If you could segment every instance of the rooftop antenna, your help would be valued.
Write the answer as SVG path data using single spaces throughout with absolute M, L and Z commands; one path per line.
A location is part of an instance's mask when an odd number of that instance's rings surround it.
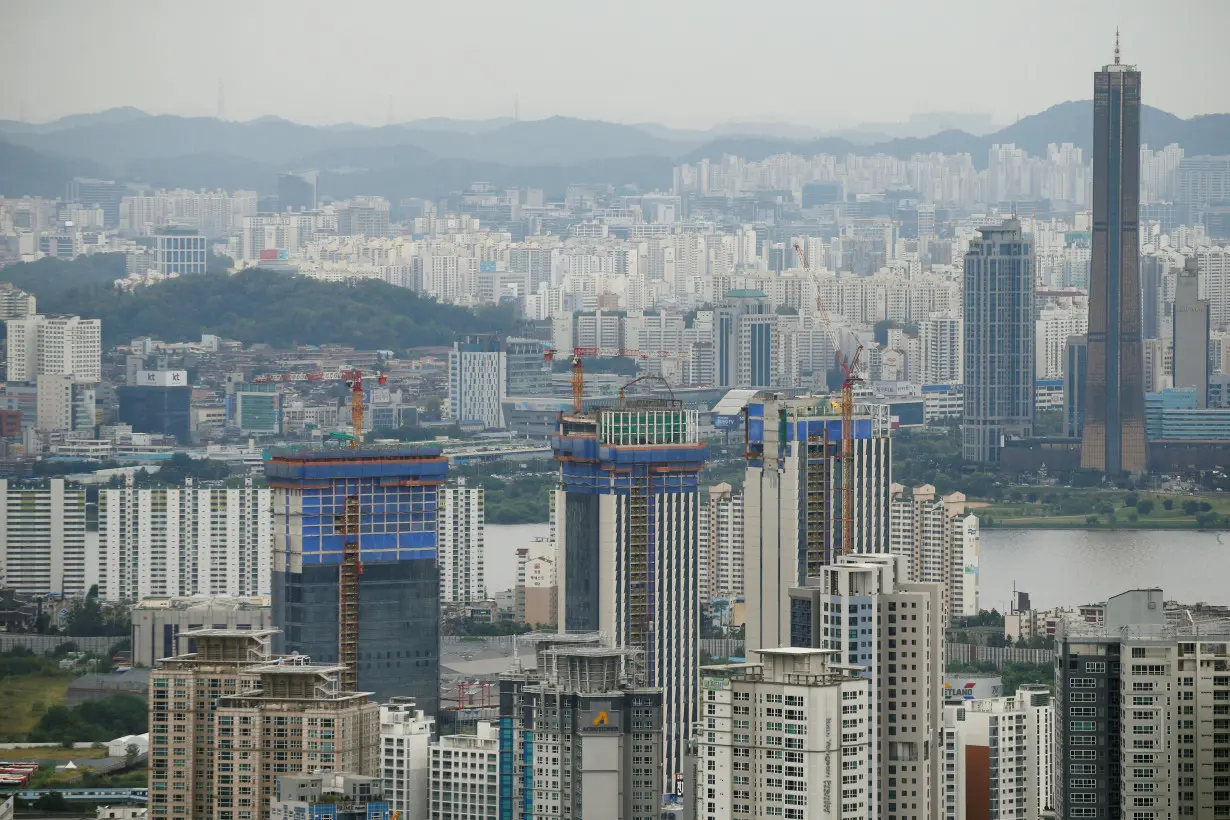
M 1114 65 L 1120 65 L 1120 43 L 1119 30 L 1117 26 L 1115 34 L 1114 57 Z

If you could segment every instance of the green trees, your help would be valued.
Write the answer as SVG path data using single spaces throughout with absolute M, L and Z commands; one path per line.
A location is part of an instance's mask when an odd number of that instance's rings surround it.
M 205 332 L 244 342 L 286 347 L 299 343 L 352 345 L 361 349 L 395 349 L 449 343 L 461 334 L 481 332 L 507 333 L 516 329 L 516 319 L 512 305 L 490 305 L 474 310 L 442 304 L 383 282 L 367 280 L 346 285 L 254 268 L 231 275 L 216 273 L 174 279 L 130 292 L 116 291 L 110 284 L 125 275 L 123 254 L 103 254 L 69 261 L 47 259 L 4 267 L 0 278 L 37 295 L 41 313 L 71 313 L 102 320 L 105 346 L 147 334 L 166 341 L 196 340 Z
M 148 708 L 142 699 L 128 694 L 120 694 L 103 699 L 87 701 L 75 707 L 53 706 L 44 713 L 37 726 L 29 734 L 30 742 L 104 742 L 123 735 L 144 733 L 148 728 Z
M 1154 507 L 1154 501 L 1147 499 L 1142 499 L 1137 501 L 1136 505 L 1136 509 L 1139 514 L 1147 516 L 1151 513 Z

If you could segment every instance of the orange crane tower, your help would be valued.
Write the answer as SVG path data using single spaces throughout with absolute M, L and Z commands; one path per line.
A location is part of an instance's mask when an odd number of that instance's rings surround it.
M 835 331 L 817 285 L 817 308 L 820 312 L 834 344 L 839 366 L 843 374 L 840 404 L 842 423 L 842 551 L 844 555 L 853 552 L 854 506 L 854 433 L 853 426 L 854 404 L 853 386 L 863 379 L 857 374 L 863 347 L 860 343 L 852 357 L 847 358 L 842 350 L 841 341 Z M 805 270 L 810 273 L 801 245 L 795 244 L 794 249 Z
M 343 514 L 337 518 L 335 529 L 340 529 L 343 536 L 343 551 L 338 580 L 339 608 L 338 638 L 339 644 L 338 662 L 346 668 L 341 675 L 342 691 L 352 692 L 357 690 L 359 623 L 359 576 L 363 573 L 359 541 L 360 531 L 360 499 L 356 493 L 346 496 Z M 362 439 L 365 410 L 361 370 L 356 369 L 343 373 L 352 392 L 352 437 L 349 443 L 351 448 L 359 448 Z M 387 377 L 380 372 L 376 377 L 379 385 L 386 385 Z
M 608 348 L 574 347 L 571 362 L 571 384 L 573 404 L 573 412 L 578 415 L 583 411 L 584 381 L 583 358 L 588 357 L 628 357 L 640 359 L 649 359 L 648 355 L 639 351 L 620 348 Z M 548 347 L 544 352 L 544 359 L 550 363 L 554 360 L 555 350 Z

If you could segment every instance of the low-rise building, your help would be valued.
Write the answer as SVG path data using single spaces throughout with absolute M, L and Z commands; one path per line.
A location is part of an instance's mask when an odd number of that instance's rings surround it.
M 391 816 L 390 803 L 383 793 L 380 778 L 333 771 L 327 774 L 289 775 L 276 778 L 274 799 L 270 803 L 269 820 L 383 820 Z

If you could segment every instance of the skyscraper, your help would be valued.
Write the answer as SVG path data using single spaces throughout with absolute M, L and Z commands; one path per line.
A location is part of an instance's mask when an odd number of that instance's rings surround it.
M 1035 370 L 1035 280 L 1032 242 L 1024 237 L 1018 219 L 1007 219 L 999 226 L 979 228 L 980 237 L 972 240 L 964 261 L 964 398 L 963 457 L 966 461 L 997 463 L 1003 440 L 1008 437 L 1030 437 L 1033 430 Z
M 773 396 L 747 405 L 748 463 L 744 488 L 744 557 L 743 586 L 746 604 L 746 649 L 777 648 L 789 644 L 789 590 L 820 574 L 820 568 L 837 561 L 843 546 L 841 416 L 829 397 L 802 397 L 791 400 Z M 854 508 L 851 517 L 854 553 L 888 553 L 891 485 L 890 421 L 885 407 L 859 406 L 854 419 Z
M 435 714 L 438 707 L 440 587 L 437 559 L 437 497 L 448 467 L 438 448 L 364 446 L 359 448 L 289 449 L 275 452 L 265 466 L 267 482 L 273 488 L 274 526 L 271 590 L 274 624 L 284 631 L 274 641 L 276 651 L 299 652 L 322 662 L 339 661 L 339 580 L 346 526 L 343 516 L 349 496 L 359 497 L 359 545 L 362 569 L 357 582 L 358 614 L 358 688 L 384 700 L 396 695 L 412 696 L 426 713 Z
M 697 412 L 668 402 L 640 401 L 622 408 L 603 408 L 588 416 L 563 415 L 552 445 L 561 468 L 561 487 L 555 491 L 554 512 L 561 632 L 604 632 L 616 646 L 643 652 L 646 685 L 661 688 L 665 741 L 665 786 L 673 791 L 676 775 L 682 772 L 683 745 L 695 720 L 699 656 L 699 473 L 707 455 L 707 444 L 699 442 Z
M 1082 439 L 1081 467 L 1115 475 L 1124 472 L 1139 473 L 1147 470 L 1143 372 L 1141 290 L 1139 259 L 1139 179 L 1141 76 L 1134 66 L 1120 64 L 1117 39 L 1113 63 L 1095 74 L 1094 107 L 1092 256 L 1090 285 L 1086 406 Z
M 489 428 L 502 428 L 504 424 L 502 399 L 507 395 L 507 357 L 499 338 L 493 335 L 475 335 L 455 343 L 449 358 L 450 376 L 449 386 L 450 415 L 459 422 L 478 422 Z
M 484 559 L 484 539 L 485 523 L 484 490 L 480 487 L 468 487 L 464 478 L 459 478 L 456 484 L 442 487 L 439 492 L 438 539 L 441 601 L 445 603 L 464 603 L 482 601 L 486 595 Z
M 1186 260 L 1184 269 L 1176 279 L 1176 291 L 1173 312 L 1173 365 L 1174 377 L 1173 386 L 1177 388 L 1195 387 L 1197 407 L 1203 409 L 1207 407 L 1209 379 L 1209 358 L 1207 354 L 1210 335 L 1210 306 L 1208 301 L 1199 298 L 1198 264 L 1196 257 L 1190 256 Z

